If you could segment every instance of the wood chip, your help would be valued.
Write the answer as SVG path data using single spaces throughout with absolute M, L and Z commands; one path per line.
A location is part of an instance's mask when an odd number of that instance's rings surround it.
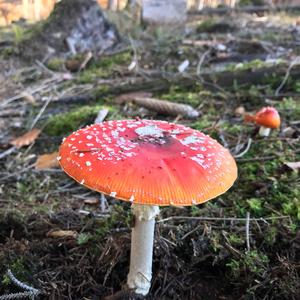
M 56 150 L 55 152 L 38 156 L 38 158 L 35 164 L 35 168 L 39 170 L 54 168 L 58 167 L 59 166 L 57 158 L 58 157 L 58 153 Z
M 85 199 L 84 202 L 85 204 L 92 205 L 99 205 L 100 202 L 99 199 L 95 198 L 87 198 L 89 199 Z
M 105 119 L 108 114 L 109 110 L 106 108 L 104 108 L 100 110 L 99 111 L 96 118 L 94 122 L 96 124 L 102 123 Z
M 21 136 L 11 141 L 10 143 L 18 148 L 20 148 L 24 146 L 27 146 L 33 143 L 38 137 L 41 132 L 41 130 L 34 128 L 33 129 Z
M 291 169 L 296 172 L 300 169 L 300 161 L 296 162 L 285 162 L 284 164 Z
M 52 230 L 54 231 L 50 231 L 47 233 L 47 237 L 56 238 L 63 238 L 67 237 L 76 238 L 78 234 L 76 231 L 68 230 Z

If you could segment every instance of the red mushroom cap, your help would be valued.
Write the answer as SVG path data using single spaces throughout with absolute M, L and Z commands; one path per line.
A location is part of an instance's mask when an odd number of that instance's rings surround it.
M 229 189 L 237 177 L 237 169 L 235 161 L 227 149 L 205 134 L 187 127 L 162 121 L 140 120 L 115 120 L 89 126 L 75 132 L 65 139 L 60 148 L 59 161 L 61 166 L 67 174 L 80 183 L 92 189 L 120 199 L 138 204 L 159 205 L 159 206 L 174 205 L 182 206 L 202 203 L 223 193 Z
M 278 112 L 275 108 L 271 107 L 264 107 L 255 114 L 254 116 L 248 115 L 245 116 L 245 121 L 255 122 L 258 125 L 268 128 L 276 129 L 279 128 L 281 121 L 280 122 L 280 117 Z

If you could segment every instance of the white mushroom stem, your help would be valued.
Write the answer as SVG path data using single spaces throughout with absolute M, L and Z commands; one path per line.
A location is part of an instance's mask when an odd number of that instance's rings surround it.
M 130 268 L 127 280 L 128 287 L 134 290 L 136 294 L 147 295 L 151 286 L 152 270 L 153 247 L 154 235 L 155 222 L 155 218 L 159 213 L 159 207 L 146 205 L 133 204 L 132 207 L 133 213 L 135 217 L 135 223 L 132 229 L 131 251 L 130 262 Z
M 265 137 L 269 136 L 270 132 L 271 132 L 271 128 L 268 128 L 261 126 L 259 130 L 259 135 L 263 137 Z

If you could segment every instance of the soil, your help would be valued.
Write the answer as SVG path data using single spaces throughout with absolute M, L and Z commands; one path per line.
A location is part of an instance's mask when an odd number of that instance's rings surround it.
M 300 210 L 299 167 L 292 169 L 285 162 L 300 162 L 299 140 L 300 136 L 300 91 L 298 66 L 293 67 L 299 54 L 299 16 L 280 13 L 261 16 L 239 14 L 227 17 L 228 30 L 218 32 L 225 16 L 217 17 L 193 16 L 188 19 L 185 33 L 142 27 L 129 18 L 127 12 L 109 16 L 116 24 L 121 35 L 132 41 L 122 49 L 95 56 L 81 69 L 71 72 L 65 66 L 69 58 L 49 59 L 42 64 L 31 63 L 44 52 L 36 47 L 30 60 L 25 61 L 18 56 L 22 43 L 17 42 L 12 28 L 0 29 L 0 35 L 10 42 L 0 47 L 0 66 L 5 66 L 0 75 L 5 84 L 0 87 L 0 242 L 0 296 L 25 291 L 6 275 L 9 268 L 17 279 L 40 291 L 36 299 L 228 299 L 300 299 Z M 136 117 L 174 121 L 205 132 L 227 147 L 236 158 L 240 176 L 231 189 L 223 195 L 200 206 L 162 208 L 155 230 L 152 286 L 148 296 L 143 298 L 125 290 L 129 263 L 131 226 L 133 222 L 129 204 L 107 196 L 108 207 L 101 208 L 100 195 L 77 184 L 55 165 L 41 170 L 34 166 L 41 155 L 57 151 L 62 139 L 73 131 L 94 122 L 99 110 L 108 109 L 106 120 Z M 158 113 L 152 105 L 150 110 L 129 101 L 120 104 L 115 97 L 125 92 L 152 92 L 153 98 L 191 105 L 201 116 L 194 119 Z M 277 107 L 282 120 L 281 127 L 265 138 L 258 137 L 258 126 L 244 123 L 242 111 L 254 112 L 264 106 Z M 33 127 L 41 129 L 41 133 L 34 141 L 18 149 L 12 148 L 11 141 L 29 131 Z M 183 73 L 178 73 L 178 66 L 187 58 L 190 64 Z M 72 56 L 81 65 L 85 57 Z M 256 77 L 262 69 L 264 74 L 261 80 Z M 222 55 L 226 55 L 226 61 L 217 61 Z M 243 59 L 243 54 L 252 55 L 251 59 Z M 0 298 L 14 299 L 17 295 Z M 128 68 L 135 60 L 136 67 Z

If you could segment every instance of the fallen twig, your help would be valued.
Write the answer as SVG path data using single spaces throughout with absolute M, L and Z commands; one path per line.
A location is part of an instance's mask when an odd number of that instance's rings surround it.
M 282 219 L 288 219 L 291 217 L 289 216 L 267 217 L 263 218 L 241 218 L 227 217 L 221 218 L 223 217 L 198 217 L 180 216 L 174 216 L 159 220 L 158 219 L 157 223 L 161 223 L 170 221 L 175 220 L 183 221 L 184 220 L 213 221 L 221 221 L 246 222 L 247 220 L 252 221 L 256 221 L 261 222 L 268 223 L 267 221 L 271 220 Z
M 295 65 L 299 64 L 300 60 L 300 58 L 298 55 L 290 64 L 283 79 L 281 83 L 278 87 L 275 92 L 275 95 L 278 95 L 281 90 L 286 83 L 290 75 L 290 73 L 292 69 Z
M 235 158 L 239 158 L 243 156 L 248 152 L 250 148 L 252 143 L 252 139 L 250 138 L 249 137 L 247 145 L 244 151 L 243 151 L 236 155 L 234 155 Z
M 246 237 L 247 251 L 250 251 L 250 214 L 248 211 L 246 214 Z
M 0 154 L 0 159 L 2 159 L 7 156 L 11 154 L 12 153 L 18 149 L 16 147 L 12 147 L 8 149 L 1 153 Z
M 19 299 L 30 297 L 32 299 L 33 299 L 41 293 L 39 290 L 32 287 L 22 282 L 16 278 L 13 274 L 10 269 L 8 269 L 7 274 L 8 276 L 15 285 L 21 288 L 27 292 L 23 292 L 10 294 L 0 296 L 0 300 Z

